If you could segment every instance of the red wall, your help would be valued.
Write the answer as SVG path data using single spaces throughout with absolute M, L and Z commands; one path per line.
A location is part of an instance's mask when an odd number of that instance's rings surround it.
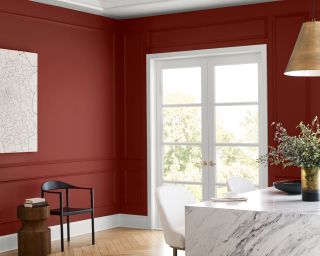
M 101 17 L 96 16 L 21 0 L 1 0 L 0 9 L 0 48 L 4 48 L 34 52 L 38 53 L 39 69 L 38 95 L 39 105 L 38 137 L 39 149 L 37 153 L 0 154 L 0 235 L 16 232 L 20 225 L 16 218 L 16 207 L 26 198 L 40 195 L 40 186 L 45 180 L 52 179 L 61 180 L 79 185 L 91 186 L 95 187 L 96 197 L 96 216 L 103 216 L 119 212 L 120 205 L 118 188 L 119 180 L 117 161 L 118 150 L 116 146 L 117 126 L 117 92 L 115 84 L 116 75 L 115 70 L 115 56 L 116 34 L 114 21 Z M 73 201 L 76 206 L 86 202 L 79 197 Z
M 169 15 L 121 21 L 121 25 L 124 32 L 124 49 L 123 64 L 124 68 L 123 97 L 124 147 L 123 153 L 124 159 L 124 181 L 122 211 L 128 213 L 147 214 L 147 164 L 146 107 L 146 54 L 154 53 L 245 45 L 268 44 L 268 119 L 269 125 L 274 121 L 280 121 L 288 128 L 289 132 L 293 132 L 296 125 L 301 121 L 309 121 L 316 114 L 320 113 L 319 95 L 320 91 L 319 79 L 291 78 L 283 75 L 293 47 L 303 21 L 310 19 L 311 1 L 291 0 L 255 5 L 236 7 Z M 269 170 L 269 184 L 276 180 L 299 177 L 299 170 L 295 168 L 287 169 L 278 168 L 271 166 Z M 273 130 L 269 127 L 269 144 L 273 144 Z
M 147 215 L 147 172 L 146 87 L 146 53 L 201 49 L 245 45 L 268 44 L 268 113 L 269 125 L 274 121 L 282 121 L 291 133 L 298 122 L 307 121 L 320 112 L 318 80 L 312 79 L 284 77 L 283 73 L 303 21 L 310 19 L 311 1 L 291 0 L 255 5 L 211 10 L 119 21 L 31 2 L 24 0 L 1 0 L 0 9 L 0 48 L 16 49 L 39 53 L 39 153 L 0 154 L 0 235 L 16 232 L 19 224 L 16 219 L 15 206 L 23 202 L 24 198 L 38 195 L 41 183 L 49 179 L 59 179 L 79 185 L 92 186 L 96 188 L 96 209 L 97 217 L 117 213 Z M 269 167 L 269 183 L 275 180 L 300 176 L 298 170 Z M 269 128 L 269 143 L 272 144 L 273 131 Z M 80 199 L 75 201 L 76 206 L 82 203 Z

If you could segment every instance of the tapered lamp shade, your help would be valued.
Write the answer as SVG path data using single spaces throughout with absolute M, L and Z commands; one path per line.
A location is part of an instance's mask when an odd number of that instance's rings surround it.
M 284 74 L 288 76 L 314 77 L 320 77 L 320 21 L 311 21 L 303 23 L 299 36 L 296 42 L 295 46 Z

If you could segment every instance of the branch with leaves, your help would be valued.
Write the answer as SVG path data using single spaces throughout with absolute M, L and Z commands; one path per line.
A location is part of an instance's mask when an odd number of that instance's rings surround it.
M 275 134 L 274 139 L 277 144 L 277 147 L 269 147 L 269 152 L 267 155 L 261 156 L 258 160 L 259 163 L 266 165 L 269 163 L 272 165 L 282 165 L 283 167 L 294 166 L 300 167 L 308 170 L 320 167 L 320 127 L 317 115 L 313 120 L 311 124 L 304 124 L 302 121 L 297 127 L 300 131 L 299 135 L 295 136 L 290 136 L 282 125 L 281 123 L 273 124 L 271 125 L 275 126 Z

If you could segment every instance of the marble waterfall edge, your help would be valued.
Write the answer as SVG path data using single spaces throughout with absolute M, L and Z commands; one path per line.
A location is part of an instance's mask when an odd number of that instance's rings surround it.
M 186 256 L 193 256 L 280 256 L 313 256 L 320 255 L 320 215 L 316 214 L 306 214 L 294 212 L 268 211 L 260 211 L 218 208 L 210 207 L 202 207 L 186 206 Z

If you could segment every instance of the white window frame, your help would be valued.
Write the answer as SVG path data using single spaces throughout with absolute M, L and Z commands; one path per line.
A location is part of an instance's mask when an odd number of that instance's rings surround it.
M 158 107 L 159 91 L 156 87 L 157 82 L 155 77 L 157 64 L 159 61 L 192 58 L 197 58 L 215 56 L 240 54 L 249 53 L 257 53 L 260 55 L 259 70 L 259 89 L 258 87 L 259 97 L 258 101 L 259 105 L 259 155 L 267 154 L 268 148 L 268 133 L 267 110 L 267 45 L 263 44 L 264 45 L 257 45 L 233 47 L 222 48 L 201 50 L 175 52 L 155 54 L 149 54 L 146 56 L 147 60 L 147 139 L 147 160 L 148 202 L 148 225 L 150 229 L 157 228 L 156 224 L 157 222 L 155 208 L 155 190 L 157 186 L 157 174 L 161 172 L 158 171 L 159 166 L 157 162 L 161 152 L 158 152 L 157 146 L 159 141 L 158 135 L 156 133 L 159 124 Z M 261 188 L 268 186 L 268 170 L 267 166 L 260 165 L 259 170 L 259 174 L 260 180 L 259 184 Z

